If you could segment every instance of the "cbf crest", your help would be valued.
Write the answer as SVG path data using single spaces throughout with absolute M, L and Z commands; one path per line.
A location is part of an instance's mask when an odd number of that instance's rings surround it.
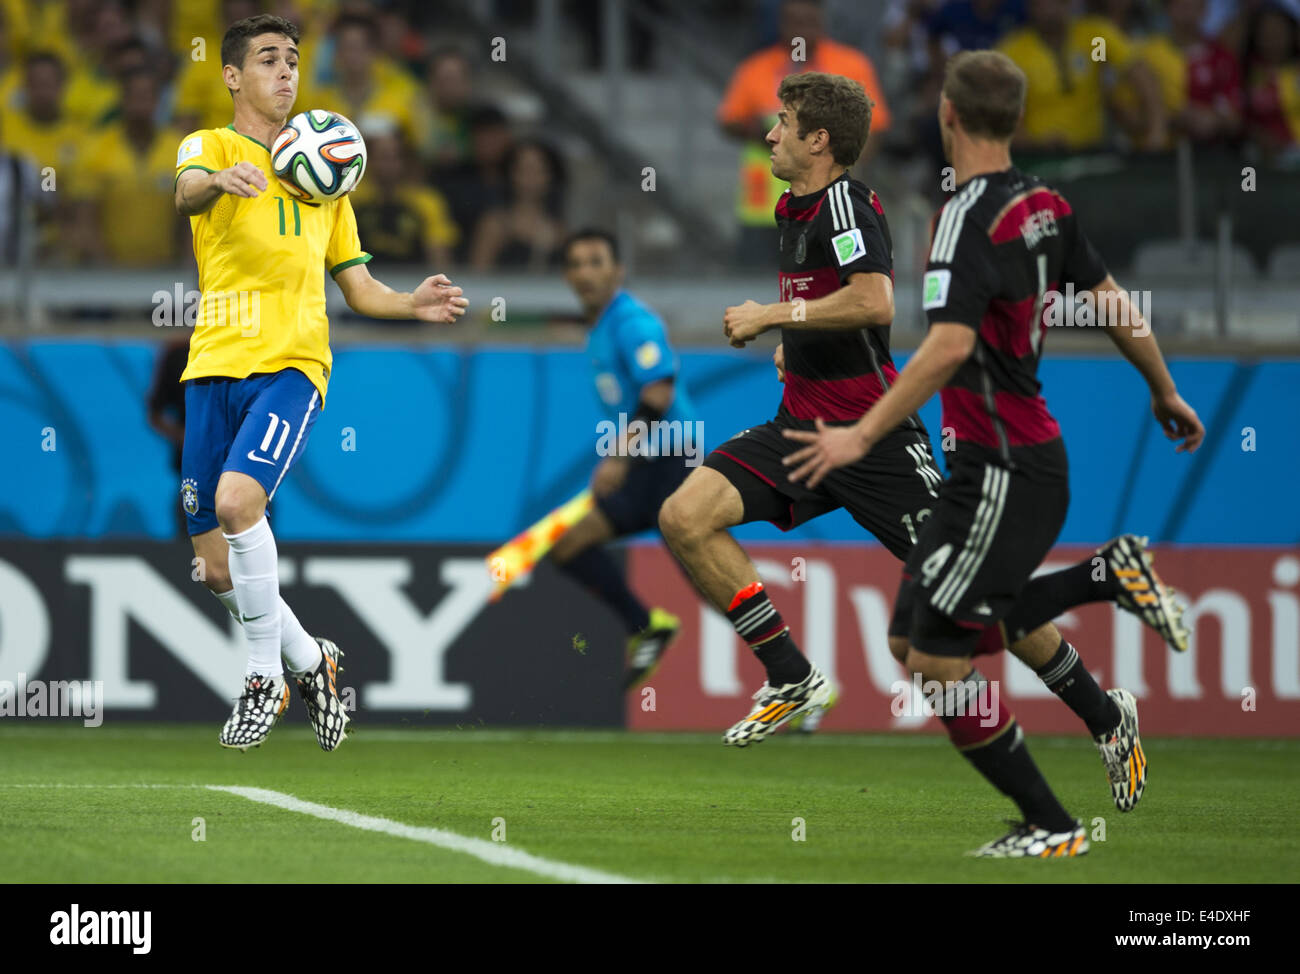
M 187 478 L 182 481 L 181 490 L 181 495 L 182 505 L 185 512 L 192 516 L 197 515 L 199 508 L 197 482 L 191 478 Z

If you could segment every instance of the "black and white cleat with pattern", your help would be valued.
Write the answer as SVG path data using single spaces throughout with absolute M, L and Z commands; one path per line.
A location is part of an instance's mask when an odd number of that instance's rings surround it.
M 1120 607 L 1137 616 L 1160 635 L 1175 651 L 1184 652 L 1188 646 L 1189 634 L 1182 621 L 1184 608 L 1171 588 L 1163 583 L 1153 568 L 1153 559 L 1147 548 L 1149 539 L 1130 534 L 1119 536 L 1097 550 L 1097 554 L 1104 558 L 1110 576 L 1116 584 L 1115 600 Z
M 1138 733 L 1137 702 L 1132 693 L 1124 689 L 1111 689 L 1106 692 L 1116 703 L 1121 713 L 1121 721 L 1113 730 L 1095 739 L 1107 773 L 1116 807 L 1122 812 L 1132 811 L 1142 796 L 1146 782 L 1148 766 Z
M 315 637 L 322 650 L 322 659 L 316 669 L 297 678 L 296 683 L 318 742 L 322 750 L 329 752 L 335 750 L 348 736 L 347 725 L 351 721 L 338 694 L 336 676 L 343 671 L 340 663 L 343 653 L 334 642 L 320 637 Z
M 245 751 L 251 747 L 260 747 L 287 708 L 290 695 L 288 686 L 282 675 L 273 676 L 250 674 L 245 677 L 244 688 L 219 736 L 219 742 L 223 747 Z
M 759 742 L 794 718 L 807 713 L 814 708 L 825 709 L 833 703 L 836 693 L 834 686 L 814 663 L 808 676 L 798 684 L 786 684 L 779 688 L 775 688 L 766 683 L 753 695 L 756 703 L 751 713 L 727 730 L 723 738 L 723 744 L 743 747 Z
M 967 855 L 984 858 L 1060 858 L 1081 856 L 1088 852 L 1090 844 L 1081 822 L 1076 819 L 1073 830 L 1055 833 L 1020 822 L 1011 821 L 1012 831 L 998 839 L 986 844 Z

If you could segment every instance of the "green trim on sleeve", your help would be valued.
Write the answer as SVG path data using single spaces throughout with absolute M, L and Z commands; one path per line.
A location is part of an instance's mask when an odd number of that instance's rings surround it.
M 372 258 L 371 254 L 363 252 L 360 256 L 340 263 L 331 268 L 329 272 L 332 277 L 337 275 L 338 273 L 347 268 L 359 264 L 369 262 Z
M 200 170 L 210 174 L 215 171 L 204 166 L 192 164 L 184 167 L 177 171 L 174 181 L 173 188 L 174 193 L 180 175 L 189 170 Z

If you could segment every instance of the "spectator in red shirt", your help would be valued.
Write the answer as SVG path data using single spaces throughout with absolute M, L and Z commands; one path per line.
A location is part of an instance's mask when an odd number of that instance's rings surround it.
M 1193 140 L 1205 142 L 1234 140 L 1241 133 L 1243 122 L 1244 92 L 1239 64 L 1235 56 L 1215 39 L 1205 36 L 1201 28 L 1206 12 L 1206 0 L 1167 0 L 1170 38 L 1186 59 L 1187 105 L 1175 119 L 1175 124 Z
M 1270 4 L 1257 8 L 1248 26 L 1244 66 L 1247 81 L 1245 112 L 1246 135 L 1269 156 L 1276 156 L 1297 146 L 1300 126 L 1300 34 L 1295 19 L 1282 8 Z

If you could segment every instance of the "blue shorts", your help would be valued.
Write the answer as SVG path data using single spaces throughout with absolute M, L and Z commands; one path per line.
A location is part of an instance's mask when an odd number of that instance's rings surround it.
M 291 368 L 276 373 L 256 374 L 243 379 L 201 378 L 185 382 L 185 434 L 181 466 L 181 499 L 191 537 L 219 527 L 215 511 L 215 494 L 220 475 L 226 471 L 237 471 L 251 477 L 263 486 L 269 502 L 289 469 L 303 453 L 310 430 L 321 410 L 321 394 L 302 372 Z

